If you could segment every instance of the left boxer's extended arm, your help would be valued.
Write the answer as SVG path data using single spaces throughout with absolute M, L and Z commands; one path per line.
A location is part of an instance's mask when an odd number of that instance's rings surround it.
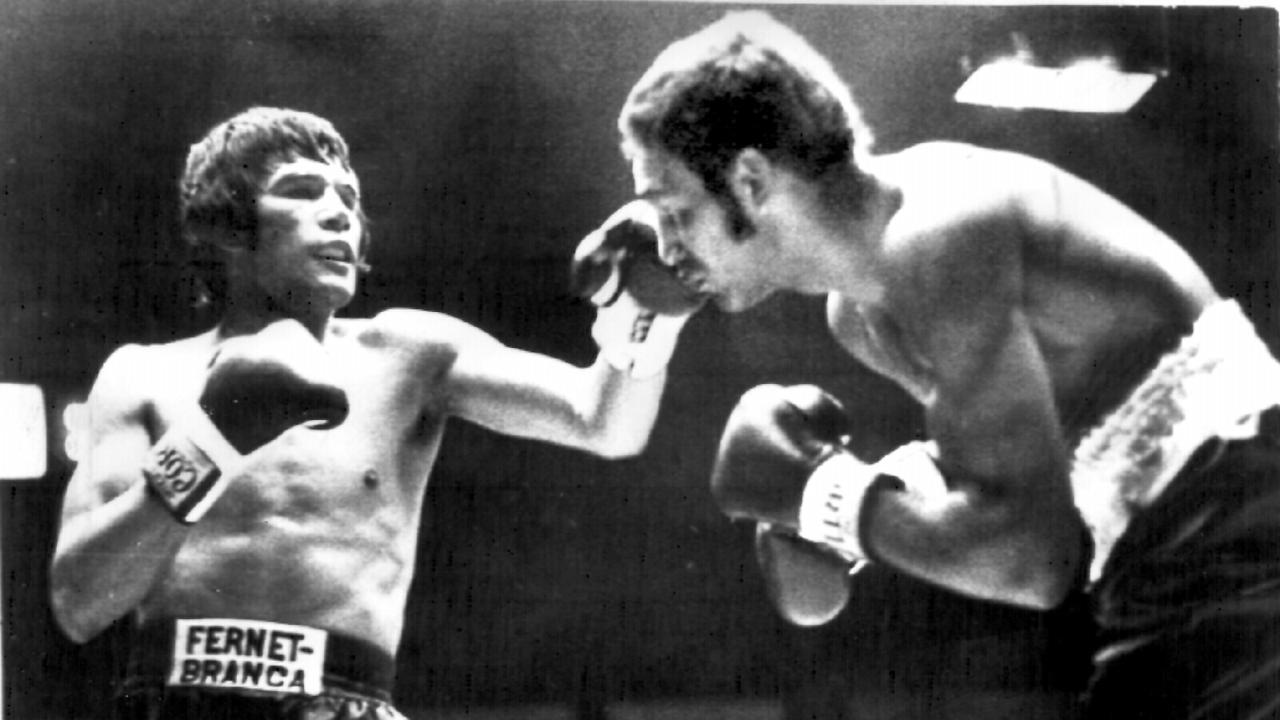
M 447 412 L 500 433 L 558 444 L 609 458 L 635 456 L 645 449 L 656 418 L 665 384 L 666 370 L 638 378 L 614 367 L 602 355 L 589 367 L 577 367 L 552 357 L 508 347 L 486 335 L 475 335 L 460 346 L 447 383 L 450 402 Z
M 423 384 L 423 412 L 456 417 L 504 434 L 554 443 L 612 458 L 639 454 L 647 444 L 665 385 L 665 371 L 639 378 L 617 369 L 601 357 L 588 367 L 579 367 L 556 358 L 507 346 L 486 332 L 453 317 L 418 310 L 400 309 L 381 312 L 374 321 L 379 329 L 414 358 L 413 371 L 420 374 Z
M 456 354 L 444 386 L 448 400 L 446 411 L 502 433 L 561 444 L 611 458 L 638 455 L 647 445 L 665 385 L 666 367 L 674 352 L 680 330 L 706 299 L 680 283 L 674 268 L 664 264 L 658 255 L 657 221 L 652 207 L 644 201 L 633 201 L 618 209 L 580 242 L 571 261 L 570 276 L 573 292 L 597 307 L 591 334 L 601 351 L 594 365 L 579 369 L 553 358 L 509 348 L 468 325 L 454 335 Z

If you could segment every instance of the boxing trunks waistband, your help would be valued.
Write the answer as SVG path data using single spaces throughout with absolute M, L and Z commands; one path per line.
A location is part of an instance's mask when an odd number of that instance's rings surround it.
M 167 687 L 277 694 L 318 695 L 333 689 L 358 693 L 390 704 L 395 674 L 394 658 L 367 641 L 311 627 L 255 620 L 212 618 L 183 618 L 152 623 L 137 630 L 128 662 L 131 681 L 159 680 Z
M 1116 409 L 1080 440 L 1072 456 L 1071 481 L 1075 503 L 1092 537 L 1094 548 L 1088 581 L 1098 580 L 1114 547 L 1135 514 L 1152 504 L 1198 449 L 1213 439 L 1240 440 L 1257 436 L 1261 412 L 1280 403 L 1280 366 L 1235 301 L 1222 301 L 1206 309 L 1177 348 L 1166 354 Z

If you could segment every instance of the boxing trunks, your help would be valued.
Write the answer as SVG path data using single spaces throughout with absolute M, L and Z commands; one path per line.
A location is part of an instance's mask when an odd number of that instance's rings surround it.
M 116 696 L 117 717 L 123 720 L 156 720 L 176 718 L 243 720 L 405 720 L 391 703 L 391 689 L 394 682 L 394 659 L 375 646 L 348 636 L 308 627 L 252 620 L 199 618 L 159 621 L 138 630 L 131 645 L 127 674 Z
M 1280 369 L 1237 306 L 1226 301 L 1207 310 L 1175 350 L 1165 355 L 1127 399 L 1078 445 L 1072 470 L 1074 498 L 1094 542 L 1088 589 L 1099 634 L 1085 712 L 1089 718 L 1259 718 L 1280 716 L 1280 406 Z

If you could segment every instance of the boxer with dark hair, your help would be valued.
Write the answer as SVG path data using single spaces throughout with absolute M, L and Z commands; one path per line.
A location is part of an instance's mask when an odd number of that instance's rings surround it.
M 561 444 L 610 458 L 636 455 L 646 446 L 665 383 L 665 368 L 681 326 L 701 304 L 656 260 L 656 235 L 645 204 L 627 205 L 581 243 L 571 265 L 577 291 L 598 300 L 593 332 L 602 352 L 586 369 L 510 347 L 465 322 L 433 312 L 394 308 L 367 319 L 335 317 L 352 300 L 369 241 L 359 185 L 344 141 L 329 122 L 304 112 L 256 107 L 217 126 L 191 150 L 181 184 L 182 216 L 188 241 L 216 252 L 226 279 L 220 289 L 221 321 L 203 334 L 163 344 L 122 346 L 107 358 L 90 392 L 87 450 L 68 485 L 51 573 L 53 613 L 68 636 L 83 643 L 126 616 L 137 628 L 127 678 L 120 690 L 118 716 L 129 718 L 393 718 L 392 685 L 427 482 L 450 418 L 460 418 L 501 433 Z
M 1090 717 L 1260 717 L 1280 707 L 1275 666 L 1280 660 L 1280 454 L 1277 442 L 1280 368 L 1236 302 L 1220 296 L 1202 270 L 1174 240 L 1111 196 L 1066 171 L 1024 155 L 950 142 L 928 142 L 891 154 L 875 155 L 850 93 L 827 62 L 806 41 L 762 12 L 731 14 L 663 51 L 627 97 L 618 122 L 638 195 L 658 210 L 661 253 L 687 283 L 728 311 L 746 310 L 781 290 L 826 297 L 829 330 L 854 358 L 901 385 L 923 408 L 928 434 L 873 462 L 853 455 L 845 442 L 871 408 L 843 405 L 816 387 L 762 386 L 746 394 L 727 422 L 712 479 L 712 493 L 727 516 L 756 521 L 758 557 L 780 611 L 796 624 L 819 625 L 836 617 L 849 597 L 851 569 L 872 561 L 975 599 L 1052 609 L 1077 590 L 1087 590 L 1102 632 L 1087 706 Z

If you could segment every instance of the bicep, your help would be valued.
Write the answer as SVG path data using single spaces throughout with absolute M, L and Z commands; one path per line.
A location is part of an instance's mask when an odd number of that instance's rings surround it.
M 1052 380 L 1025 313 L 1017 306 L 989 312 L 988 317 L 953 328 L 953 333 L 966 336 L 952 342 L 964 350 L 952 353 L 940 367 L 938 393 L 934 403 L 925 411 L 930 433 L 939 444 L 940 460 L 960 476 L 980 478 L 994 486 L 1005 482 L 1022 484 L 1028 476 L 1059 475 L 1065 467 L 1066 453 L 1053 393 Z
M 508 346 L 476 328 L 465 328 L 454 335 L 454 356 L 442 384 L 446 413 L 503 434 L 562 443 L 579 429 L 582 423 L 579 399 L 586 391 L 582 370 L 558 359 Z
M 1004 321 L 985 326 L 982 350 L 945 367 L 944 387 L 926 413 L 930 433 L 938 447 L 937 466 L 946 480 L 946 490 L 913 494 L 888 494 L 880 505 L 870 528 L 880 554 L 898 567 L 969 595 L 1037 607 L 1054 605 L 1074 572 L 1076 535 L 1066 474 L 1067 459 L 1054 408 L 1049 378 L 1024 317 L 1013 309 Z

